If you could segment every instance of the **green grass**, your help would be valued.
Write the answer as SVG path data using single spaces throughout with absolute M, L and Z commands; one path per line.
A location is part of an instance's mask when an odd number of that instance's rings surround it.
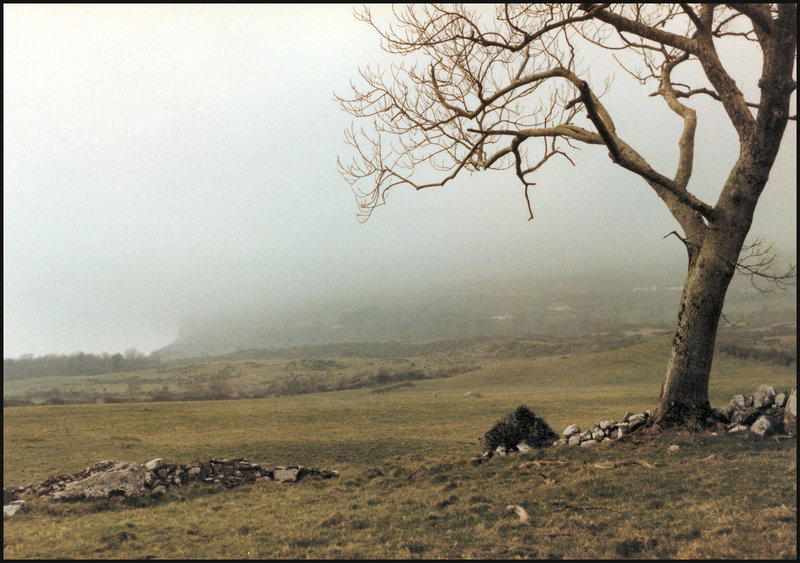
M 340 471 L 339 479 L 282 485 L 264 483 L 227 491 L 203 486 L 174 490 L 157 501 L 56 504 L 34 501 L 32 511 L 4 523 L 4 558 L 471 558 L 793 558 L 796 554 L 796 440 L 749 441 L 738 437 L 666 433 L 635 443 L 619 443 L 609 447 L 550 449 L 472 464 L 469 458 L 481 453 L 479 438 L 503 415 L 524 403 L 559 432 L 573 421 L 583 426 L 655 405 L 670 343 L 659 340 L 600 354 L 482 362 L 485 368 L 449 378 L 423 380 L 379 394 L 366 389 L 252 400 L 4 408 L 4 485 L 19 485 L 78 470 L 103 459 L 180 462 L 217 457 L 246 457 L 265 466 L 296 464 Z M 784 391 L 796 384 L 796 370 L 720 356 L 710 379 L 712 405 L 727 403 L 733 394 L 750 392 L 762 382 Z M 525 526 L 506 506 L 519 503 L 531 514 L 534 523 Z M 615 460 L 639 459 L 657 467 L 630 465 L 606 470 Z M 464 398 L 466 391 L 481 391 L 483 398 Z M 682 447 L 677 454 L 666 453 L 672 443 Z

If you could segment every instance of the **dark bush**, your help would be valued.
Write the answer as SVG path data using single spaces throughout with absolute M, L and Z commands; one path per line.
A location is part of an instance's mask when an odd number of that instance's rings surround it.
M 31 400 L 13 397 L 4 397 L 3 402 L 3 407 L 26 406 L 31 406 L 35 404 Z
M 503 417 L 485 434 L 481 442 L 489 451 L 493 451 L 499 446 L 503 446 L 509 450 L 521 442 L 526 442 L 529 446 L 539 448 L 548 446 L 559 437 L 542 418 L 536 417 L 534 413 L 523 404 L 512 413 Z
M 68 404 L 66 400 L 59 397 L 51 397 L 42 403 L 42 405 L 64 405 Z

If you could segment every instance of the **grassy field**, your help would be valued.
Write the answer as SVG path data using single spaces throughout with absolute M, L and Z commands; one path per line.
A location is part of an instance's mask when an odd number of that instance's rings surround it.
M 751 441 L 739 437 L 669 432 L 594 448 L 554 448 L 472 464 L 470 458 L 481 453 L 479 439 L 503 415 L 524 403 L 559 432 L 570 423 L 586 426 L 604 418 L 620 420 L 625 412 L 654 407 L 670 344 L 662 338 L 631 347 L 599 353 L 479 362 L 482 368 L 451 377 L 420 380 L 379 394 L 369 388 L 283 397 L 224 401 L 16 407 L 4 409 L 4 485 L 21 485 L 80 470 L 104 458 L 143 462 L 158 456 L 174 464 L 212 457 L 245 457 L 266 467 L 295 464 L 340 471 L 339 479 L 282 485 L 263 483 L 227 491 L 205 486 L 173 490 L 157 501 L 54 504 L 34 501 L 32 511 L 4 523 L 4 558 L 562 558 L 794 558 L 796 554 L 796 440 Z M 711 405 L 727 404 L 733 394 L 750 392 L 762 382 L 782 391 L 796 385 L 796 369 L 720 355 L 711 378 Z M 506 506 L 521 504 L 533 518 L 525 525 Z M 633 458 L 654 466 L 612 464 Z M 465 398 L 467 391 L 480 391 L 484 398 Z M 672 443 L 681 446 L 679 453 L 666 453 Z

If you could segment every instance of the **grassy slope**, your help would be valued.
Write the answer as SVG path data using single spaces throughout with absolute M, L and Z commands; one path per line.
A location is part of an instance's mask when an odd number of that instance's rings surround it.
M 247 457 L 266 466 L 297 464 L 341 471 L 337 481 L 303 482 L 290 486 L 258 485 L 229 492 L 203 488 L 173 492 L 146 509 L 111 502 L 52 506 L 37 503 L 32 513 L 4 523 L 4 557 L 324 557 L 621 557 L 792 557 L 796 552 L 796 441 L 750 442 L 727 436 L 716 439 L 673 433 L 639 445 L 628 444 L 592 449 L 545 450 L 473 465 L 466 460 L 481 451 L 478 440 L 499 417 L 524 402 L 559 431 L 572 421 L 584 426 L 603 418 L 621 418 L 625 411 L 654 407 L 669 346 L 664 340 L 594 355 L 510 361 L 451 378 L 420 381 L 392 392 L 376 394 L 367 389 L 260 400 L 4 408 L 4 485 L 36 482 L 55 474 L 76 471 L 105 458 L 143 461 L 159 456 L 172 463 L 212 457 Z M 782 390 L 796 384 L 796 370 L 723 357 L 716 362 L 712 379 L 712 404 L 726 403 L 732 394 L 749 392 L 761 382 Z M 653 469 L 629 466 L 608 470 L 593 465 L 633 458 L 666 465 Z M 524 527 L 505 507 L 510 503 L 524 505 L 536 524 Z M 681 444 L 681 453 L 667 456 L 666 445 Z M 464 392 L 481 391 L 485 398 L 467 399 Z

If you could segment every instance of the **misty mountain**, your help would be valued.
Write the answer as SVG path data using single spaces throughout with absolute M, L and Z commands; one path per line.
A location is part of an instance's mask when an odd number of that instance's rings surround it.
M 416 342 L 458 338 L 497 337 L 513 338 L 534 334 L 565 336 L 640 328 L 670 329 L 674 326 L 681 292 L 681 280 L 629 274 L 624 276 L 609 274 L 545 280 L 524 279 L 458 283 L 372 298 L 349 297 L 318 303 L 304 302 L 282 307 L 255 306 L 246 311 L 200 315 L 185 320 L 176 341 L 152 354 L 163 359 L 212 355 L 253 348 L 273 348 L 351 342 Z M 796 294 L 795 290 L 766 294 L 758 293 L 744 280 L 736 280 L 729 291 L 725 311 L 732 321 L 767 322 L 794 320 L 796 313 Z

